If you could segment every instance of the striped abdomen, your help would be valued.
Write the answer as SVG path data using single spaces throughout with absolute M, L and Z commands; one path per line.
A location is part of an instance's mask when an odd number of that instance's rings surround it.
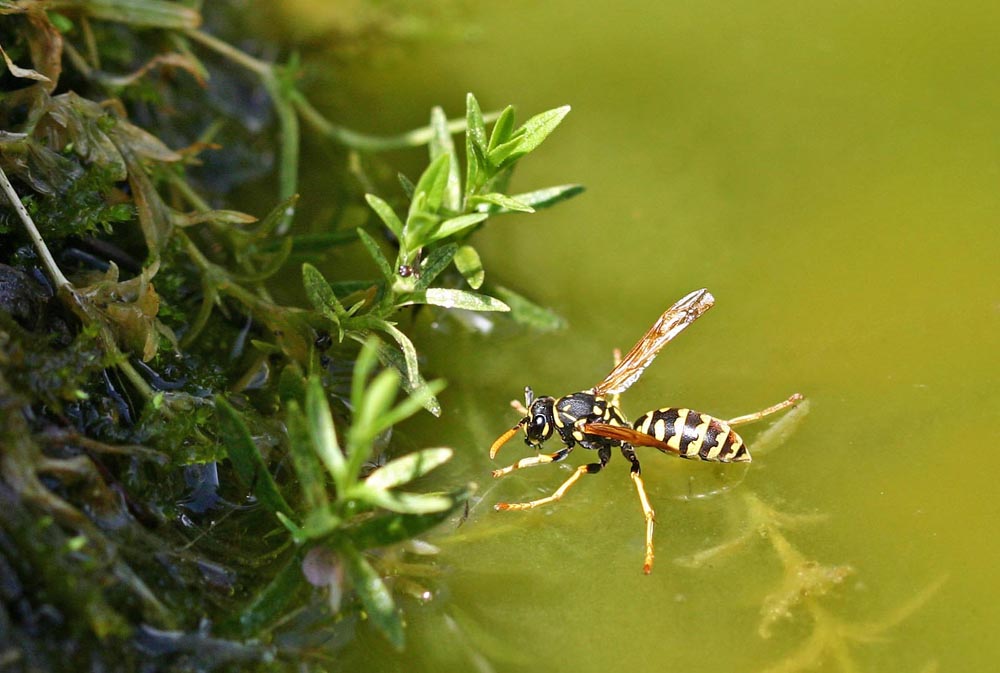
M 648 413 L 638 418 L 632 426 L 636 431 L 649 435 L 666 444 L 684 458 L 723 462 L 749 462 L 751 457 L 742 439 L 726 422 L 692 410 L 681 408 L 662 408 Z

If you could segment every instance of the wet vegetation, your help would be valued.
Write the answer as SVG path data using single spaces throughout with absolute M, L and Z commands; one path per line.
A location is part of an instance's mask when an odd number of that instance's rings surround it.
M 411 483 L 451 458 L 450 448 L 432 448 L 401 454 L 392 441 L 392 427 L 415 413 L 439 414 L 440 381 L 426 381 L 406 327 L 416 311 L 498 311 L 541 328 L 558 324 L 555 316 L 502 286 L 488 283 L 472 235 L 492 217 L 548 207 L 581 191 L 573 184 L 511 195 L 506 188 L 515 165 L 544 141 L 569 110 L 557 108 L 516 123 L 513 107 L 485 117 L 470 93 L 465 119 L 450 120 L 436 107 L 426 128 L 383 139 L 355 133 L 326 119 L 296 87 L 297 64 L 273 65 L 236 48 L 202 26 L 200 11 L 180 4 L 150 0 L 103 2 L 0 2 L 0 43 L 6 64 L 0 110 L 0 419 L 2 526 L 0 533 L 0 655 L 4 665 L 27 670 L 135 670 L 142 665 L 203 668 L 328 657 L 363 620 L 399 648 L 405 637 L 395 593 L 426 594 L 416 575 L 429 548 L 418 536 L 459 512 L 471 493 L 467 485 L 440 492 Z M 270 98 L 278 137 L 273 209 L 259 218 L 226 206 L 240 182 L 205 172 L 206 156 L 230 151 L 216 140 L 227 122 L 245 126 L 231 106 L 229 119 L 213 103 L 213 80 L 237 68 Z M 296 222 L 298 174 L 300 123 L 344 149 L 373 193 L 354 195 L 368 221 L 302 233 Z M 430 156 L 424 171 L 395 185 L 364 176 L 364 157 L 381 150 L 423 146 Z M 376 277 L 342 277 L 321 271 L 332 255 L 367 254 Z M 279 274 L 300 276 L 302 302 L 277 300 L 270 282 Z

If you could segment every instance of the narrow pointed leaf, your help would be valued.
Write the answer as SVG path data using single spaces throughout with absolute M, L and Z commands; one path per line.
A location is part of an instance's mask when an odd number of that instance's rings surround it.
M 267 586 L 257 593 L 249 603 L 241 609 L 238 616 L 239 632 L 244 638 L 251 638 L 259 634 L 263 628 L 275 621 L 285 613 L 287 608 L 296 598 L 300 590 L 305 589 L 306 583 L 301 567 L 302 559 L 301 554 L 292 554 Z
M 555 204 L 573 197 L 585 191 L 585 187 L 577 184 L 569 184 L 550 187 L 520 194 L 513 195 L 511 198 L 517 201 L 535 209 L 540 209 L 547 208 Z
M 330 506 L 326 490 L 323 468 L 314 446 L 304 414 L 296 401 L 292 400 L 288 402 L 287 425 L 292 462 L 306 506 L 310 511 L 325 510 Z
M 418 385 L 411 386 L 405 376 L 405 362 L 399 349 L 395 348 L 373 336 L 371 339 L 375 342 L 378 359 L 386 366 L 392 367 L 404 375 L 402 379 L 402 384 L 410 399 L 418 397 L 420 405 L 435 416 L 441 416 L 441 406 L 435 395 L 435 391 L 429 388 L 429 384 L 425 381 L 423 377 L 418 375 Z
M 351 407 L 356 410 L 362 405 L 364 394 L 370 376 L 374 370 L 377 363 L 380 358 L 379 352 L 382 347 L 389 348 L 378 337 L 370 336 L 363 343 L 362 348 L 356 360 L 352 379 L 351 398 Z
M 407 483 L 429 472 L 449 460 L 453 454 L 451 448 L 427 448 L 396 458 L 377 469 L 365 480 L 365 484 L 369 487 L 376 490 L 387 490 Z
M 358 498 L 390 511 L 406 514 L 425 514 L 450 510 L 452 506 L 452 500 L 448 495 L 440 494 L 421 494 L 393 491 L 387 491 L 364 488 L 359 494 Z
M 448 308 L 457 308 L 478 311 L 509 311 L 510 307 L 503 302 L 493 297 L 456 289 L 440 288 L 431 288 L 427 290 L 411 294 L 409 299 L 401 305 L 414 304 L 430 304 Z
M 422 175 L 415 186 L 414 199 L 411 203 L 408 219 L 416 213 L 417 209 L 424 210 L 434 213 L 441 207 L 448 182 L 449 169 L 451 158 L 449 154 L 442 154 L 432 161 Z M 417 198 L 422 192 L 425 196 L 426 201 L 422 207 L 417 205 Z
M 392 324 L 386 321 L 379 321 L 378 328 L 390 335 L 399 345 L 404 357 L 406 368 L 404 374 L 406 379 L 410 386 L 415 388 L 419 385 L 420 379 L 418 368 L 417 354 L 414 346 L 410 339 L 402 332 Z
M 366 549 L 384 546 L 412 539 L 447 520 L 458 507 L 467 502 L 472 492 L 471 486 L 448 494 L 452 504 L 450 509 L 424 514 L 412 514 L 388 513 L 366 519 L 355 526 L 341 530 L 357 547 Z
M 488 148 L 484 119 L 478 101 L 472 93 L 468 93 L 466 99 L 466 133 L 471 142 L 477 146 L 481 151 L 485 152 Z
M 397 178 L 402 188 L 407 199 L 412 199 L 415 191 L 415 185 L 404 173 L 398 173 Z
M 491 193 L 472 197 L 469 200 L 471 204 L 479 204 L 485 206 L 482 210 L 492 213 L 518 212 L 533 213 L 534 209 L 532 206 L 516 197 L 509 196 L 499 193 Z
M 293 511 L 281 494 L 247 428 L 237 411 L 222 396 L 217 396 L 216 401 L 221 439 L 226 448 L 231 462 L 241 482 L 252 491 L 258 500 L 273 513 L 280 513 L 290 518 L 294 516 Z
M 490 291 L 495 293 L 499 297 L 510 307 L 511 316 L 515 322 L 528 326 L 541 331 L 551 331 L 564 328 L 566 324 L 563 318 L 549 309 L 538 305 L 510 289 L 502 286 L 490 286 Z
M 325 391 L 318 377 L 312 376 L 307 383 L 306 394 L 306 416 L 315 452 L 334 480 L 339 492 L 343 492 L 350 479 L 345 458 L 339 444 Z
M 153 28 L 187 30 L 197 28 L 201 23 L 201 16 L 198 11 L 178 3 L 161 0 L 88 0 L 80 4 L 83 11 L 93 18 Z
M 353 545 L 346 542 L 339 547 L 347 562 L 346 567 L 353 586 L 371 622 L 388 640 L 398 650 L 402 650 L 405 640 L 402 622 L 390 592 L 376 571 Z
M 359 238 L 375 262 L 386 282 L 393 283 L 393 272 L 390 264 L 382 252 L 377 242 L 364 230 L 359 228 L 357 230 Z
M 508 105 L 501 113 L 494 126 L 492 131 L 487 149 L 487 151 L 491 151 L 498 146 L 511 140 L 514 129 L 514 110 L 513 106 Z
M 480 223 L 488 218 L 488 213 L 471 213 L 451 218 L 441 223 L 431 238 L 431 241 L 438 240 L 461 233 Z
M 308 299 L 318 311 L 339 325 L 341 318 L 346 316 L 347 312 L 326 280 L 319 270 L 309 263 L 304 263 L 302 267 L 303 283 Z
M 570 110 L 570 106 L 564 106 L 537 115 L 528 120 L 522 128 L 524 133 L 490 150 L 488 156 L 489 162 L 498 167 L 505 166 L 537 148 L 558 125 Z
M 458 245 L 453 243 L 449 243 L 433 249 L 425 259 L 422 265 L 420 276 L 415 285 L 415 290 L 423 290 L 428 288 L 433 280 L 449 265 L 459 249 Z
M 401 238 L 403 234 L 403 224 L 389 204 L 377 196 L 369 193 L 365 195 L 365 199 L 389 230 L 395 235 L 397 239 Z
M 476 193 L 490 176 L 485 156 L 487 149 L 487 141 L 484 122 L 478 103 L 470 92 L 467 96 L 466 160 L 466 169 L 465 192 L 466 200 L 471 195 Z
M 416 389 L 406 397 L 396 406 L 378 418 L 373 430 L 377 433 L 382 432 L 416 413 L 422 407 L 427 407 L 427 400 L 431 399 L 445 387 L 445 382 L 441 380 L 435 380 L 426 383 L 421 387 Z
M 455 263 L 456 267 L 473 289 L 479 289 L 484 281 L 485 274 L 479 254 L 472 246 L 467 245 L 461 247 L 455 256 Z
M 449 155 L 449 163 L 447 181 L 442 204 L 444 208 L 453 212 L 461 209 L 461 185 L 459 171 L 459 164 L 447 119 L 443 110 L 439 107 L 434 107 L 431 112 L 431 126 L 434 132 L 429 145 L 430 157 L 432 161 L 442 155 Z

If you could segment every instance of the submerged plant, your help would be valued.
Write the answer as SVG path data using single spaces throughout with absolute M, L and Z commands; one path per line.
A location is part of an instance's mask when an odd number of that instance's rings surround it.
M 781 564 L 783 575 L 780 585 L 763 599 L 757 634 L 764 639 L 771 638 L 779 622 L 808 619 L 812 631 L 800 647 L 766 669 L 766 673 L 791 673 L 814 669 L 830 660 L 844 673 L 854 673 L 861 670 L 851 654 L 855 645 L 883 641 L 883 634 L 922 607 L 943 583 L 943 578 L 933 582 L 904 604 L 880 619 L 858 623 L 846 622 L 824 606 L 823 599 L 843 586 L 846 579 L 857 571 L 850 565 L 826 565 L 805 555 L 786 536 L 785 531 L 825 520 L 826 516 L 814 514 L 791 514 L 777 510 L 751 491 L 741 493 L 741 503 L 745 516 L 742 531 L 728 541 L 677 560 L 682 565 L 694 568 L 703 567 L 760 540 L 766 541 Z M 808 411 L 808 402 L 773 425 L 758 441 L 759 453 L 765 452 L 783 442 Z M 933 670 L 933 662 L 924 670 Z

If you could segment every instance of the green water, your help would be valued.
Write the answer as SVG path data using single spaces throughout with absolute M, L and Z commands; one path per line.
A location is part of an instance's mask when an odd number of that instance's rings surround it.
M 463 333 L 452 325 L 444 340 L 427 324 L 414 337 L 428 370 L 449 380 L 442 420 L 424 419 L 406 428 L 415 443 L 456 447 L 451 478 L 479 482 L 480 498 L 454 536 L 441 535 L 437 599 L 426 606 L 407 603 L 409 650 L 396 656 L 372 633 L 344 653 L 344 665 L 360 670 L 453 671 L 753 671 L 791 665 L 809 638 L 828 637 L 818 670 L 903 671 L 996 671 L 1000 594 L 996 477 L 1000 468 L 1000 261 L 1000 11 L 994 3 L 683 3 L 623 2 L 599 16 L 577 2 L 511 2 L 470 11 L 475 39 L 415 48 L 408 57 L 356 68 L 383 97 L 348 113 L 363 130 L 389 132 L 421 124 L 428 105 L 442 102 L 452 115 L 461 114 L 465 90 L 474 90 L 485 109 L 515 102 L 524 115 L 567 103 L 575 108 L 565 123 L 516 176 L 515 192 L 567 181 L 584 183 L 587 194 L 552 211 L 494 222 L 476 238 L 488 273 L 563 314 L 567 330 L 539 336 L 502 326 L 488 336 Z M 560 395 L 591 386 L 608 372 L 612 347 L 629 347 L 665 307 L 699 286 L 715 293 L 717 306 L 670 345 L 621 403 L 632 417 L 657 406 L 689 406 L 724 418 L 750 412 L 801 391 L 811 405 L 786 441 L 742 468 L 680 461 L 650 450 L 642 455 L 647 488 L 658 515 L 656 569 L 642 575 L 643 522 L 625 461 L 618 454 L 602 474 L 584 479 L 559 503 L 530 512 L 493 512 L 493 503 L 545 496 L 592 454 L 578 449 L 563 466 L 537 467 L 494 483 L 489 470 L 530 454 L 519 441 L 511 442 L 493 464 L 486 453 L 490 442 L 517 419 L 506 403 L 530 383 L 538 393 Z M 753 533 L 747 543 L 694 569 L 676 562 L 746 532 L 750 494 L 779 510 L 827 517 L 783 532 L 802 560 L 824 566 L 852 566 L 853 572 L 824 596 L 808 596 L 761 637 L 762 606 L 787 578 L 771 537 Z M 743 432 L 752 449 L 768 422 Z

